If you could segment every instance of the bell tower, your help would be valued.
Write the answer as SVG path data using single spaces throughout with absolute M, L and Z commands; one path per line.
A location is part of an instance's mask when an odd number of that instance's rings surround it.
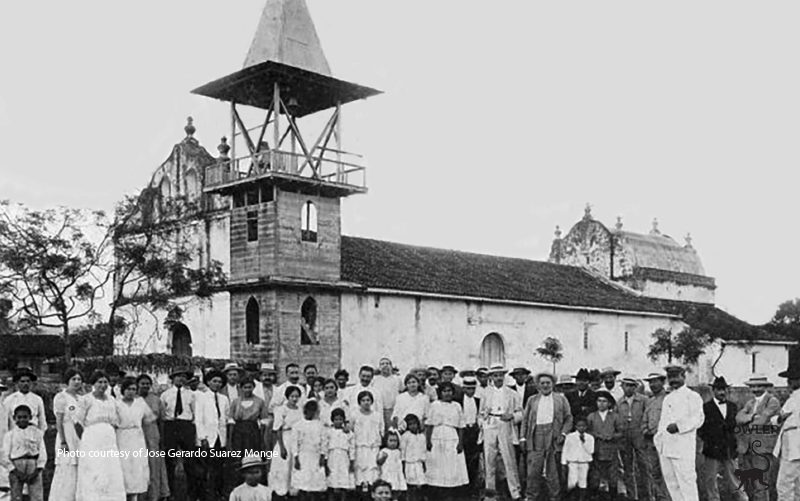
M 343 197 L 367 192 L 366 171 L 361 156 L 344 150 L 342 139 L 342 108 L 348 103 L 381 93 L 377 90 L 333 78 L 304 0 L 267 0 L 242 69 L 195 89 L 193 93 L 230 103 L 230 141 L 223 136 L 219 161 L 206 169 L 205 191 L 231 198 L 230 236 L 231 358 L 284 363 L 301 359 L 317 362 L 319 368 L 334 369 L 339 363 L 340 292 L 349 286 L 340 281 L 340 202 Z M 302 118 L 325 113 L 323 130 L 312 138 L 303 134 Z M 255 126 L 245 124 L 243 109 L 264 116 Z

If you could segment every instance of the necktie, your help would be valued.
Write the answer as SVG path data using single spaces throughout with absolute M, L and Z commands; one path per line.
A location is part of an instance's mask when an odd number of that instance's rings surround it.
M 221 414 L 219 405 L 218 396 L 217 392 L 214 392 L 215 403 L 217 415 L 218 419 L 219 418 Z
M 116 398 L 115 391 L 114 392 L 114 388 L 112 385 L 111 390 L 111 396 L 115 398 Z
M 181 389 L 177 387 L 176 400 L 174 418 L 178 419 L 179 415 L 182 414 L 183 410 L 182 398 L 181 393 Z

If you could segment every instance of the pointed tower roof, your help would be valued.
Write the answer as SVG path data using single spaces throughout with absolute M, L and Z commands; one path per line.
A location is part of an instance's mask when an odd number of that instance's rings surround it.
M 268 61 L 278 62 L 325 76 L 332 76 L 330 67 L 323 51 L 305 0 L 268 0 L 262 12 L 256 32 L 244 63 L 244 69 Z

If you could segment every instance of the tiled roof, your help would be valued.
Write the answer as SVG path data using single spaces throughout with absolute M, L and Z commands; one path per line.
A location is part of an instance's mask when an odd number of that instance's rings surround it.
M 788 338 L 751 325 L 709 304 L 661 300 L 639 296 L 613 284 L 580 268 L 546 262 L 408 245 L 371 239 L 343 236 L 341 243 L 341 280 L 357 283 L 365 287 L 427 293 L 605 309 L 670 314 L 682 317 L 686 323 L 723 340 L 761 340 L 784 341 Z
M 651 234 L 647 235 L 626 231 L 616 232 L 622 241 L 622 246 L 633 267 L 658 269 L 703 276 L 705 272 L 698 255 L 693 248 L 680 245 L 673 239 L 667 235 L 661 234 Z
M 632 278 L 638 279 L 650 280 L 660 282 L 673 282 L 684 285 L 693 285 L 711 288 L 715 288 L 715 279 L 711 277 L 660 269 L 650 268 L 638 267 L 633 270 Z
M 581 268 L 537 261 L 415 246 L 369 239 L 343 236 L 341 244 L 341 267 L 343 280 L 358 283 L 367 287 L 517 301 L 647 312 L 662 312 L 661 305 L 646 298 L 639 297 L 594 276 Z

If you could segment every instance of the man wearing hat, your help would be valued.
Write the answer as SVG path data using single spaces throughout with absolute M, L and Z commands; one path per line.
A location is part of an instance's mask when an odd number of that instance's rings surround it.
M 626 489 L 627 497 L 631 499 L 646 499 L 648 492 L 647 483 L 647 467 L 644 457 L 644 442 L 643 429 L 646 399 L 643 395 L 637 392 L 638 382 L 635 377 L 627 375 L 621 379 L 623 395 L 617 402 L 617 410 L 622 429 L 622 438 L 620 442 L 620 453 L 624 470 L 623 478 Z
M 521 447 L 527 455 L 527 482 L 526 499 L 537 500 L 543 491 L 542 478 L 545 477 L 547 482 L 547 491 L 551 500 L 560 500 L 561 482 L 559 472 L 560 454 L 566 435 L 572 431 L 572 417 L 569 404 L 565 396 L 559 393 L 554 393 L 555 377 L 549 373 L 540 373 L 535 378 L 539 391 L 530 398 L 525 406 L 521 424 L 520 439 Z
M 596 397 L 593 390 L 589 389 L 589 383 L 591 378 L 589 370 L 585 368 L 581 368 L 575 376 L 576 389 L 565 394 L 570 404 L 570 408 L 574 419 L 578 417 L 586 417 L 597 408 L 596 403 Z
M 514 379 L 515 384 L 512 388 L 518 393 L 523 403 L 523 409 L 529 398 L 537 393 L 537 388 L 535 382 L 530 379 L 531 371 L 524 367 L 516 367 L 508 374 Z
M 798 501 L 800 489 L 800 347 L 796 346 L 789 351 L 789 361 L 787 370 L 779 373 L 779 377 L 786 378 L 788 386 L 793 391 L 782 408 L 777 421 L 782 425 L 773 454 L 779 458 L 779 469 L 776 487 L 779 501 Z
M 170 375 L 172 386 L 159 395 L 162 403 L 163 440 L 164 450 L 185 451 L 195 450 L 196 445 L 196 430 L 195 426 L 196 406 L 195 393 L 185 386 L 186 381 L 193 376 L 191 369 L 186 368 L 179 368 L 172 371 Z M 184 463 L 187 476 L 187 485 L 190 495 L 190 499 L 197 499 L 202 491 L 204 480 L 193 461 L 188 461 Z M 171 492 L 177 492 L 175 481 L 175 470 L 177 463 L 175 455 L 167 454 L 165 459 L 166 463 L 168 480 Z
M 480 399 L 484 397 L 485 393 L 488 391 L 489 379 L 488 367 L 480 367 L 476 369 L 475 374 L 478 384 L 476 391 L 476 397 Z
M 650 499 L 657 501 L 670 501 L 660 464 L 658 452 L 654 444 L 654 437 L 657 432 L 662 411 L 663 402 L 666 395 L 664 387 L 666 380 L 666 374 L 654 372 L 643 379 L 648 382 L 652 396 L 646 400 L 643 428 L 644 448 L 643 453 L 647 468 L 646 472 L 649 479 Z
M 704 422 L 703 401 L 699 394 L 685 386 L 685 367 L 672 365 L 665 368 L 668 383 L 673 390 L 664 399 L 658 430 L 654 438 L 654 443 L 659 453 L 659 459 L 667 488 L 673 501 L 698 501 L 697 477 L 695 467 L 696 451 L 696 432 Z
M 460 385 L 455 383 L 454 378 L 458 372 L 456 368 L 452 365 L 443 365 L 440 372 L 441 376 L 441 382 L 449 382 L 453 384 L 455 389 L 453 399 L 453 401 L 460 403 L 463 401 L 463 396 L 464 394 L 463 389 Z
M 243 377 L 245 372 L 244 369 L 234 362 L 235 363 L 229 363 L 225 365 L 222 371 L 226 379 L 226 385 L 222 388 L 221 393 L 227 397 L 231 403 L 239 397 L 239 390 L 238 386 L 239 380 Z
M 277 374 L 274 363 L 265 362 L 260 364 L 259 369 L 254 378 L 256 382 L 253 394 L 264 400 L 269 405 L 273 392 L 274 383 L 276 382 Z
M 519 443 L 515 425 L 522 421 L 522 400 L 516 392 L 505 385 L 506 369 L 500 364 L 493 364 L 488 372 L 492 382 L 481 401 L 480 416 L 483 423 L 483 432 L 486 492 L 486 499 L 493 499 L 496 494 L 496 467 L 499 456 L 502 460 L 506 475 L 509 492 L 512 499 L 520 499 L 522 495 L 518 474 L 515 448 Z
M 621 387 L 616 384 L 616 378 L 621 372 L 611 367 L 606 367 L 600 371 L 600 376 L 603 382 L 603 388 L 611 394 L 617 402 L 623 397 L 623 391 Z
M 738 489 L 739 483 L 734 474 L 736 467 L 735 460 L 737 453 L 737 443 L 735 434 L 737 409 L 736 405 L 728 400 L 728 385 L 724 377 L 716 377 L 711 386 L 714 397 L 703 405 L 704 423 L 698 430 L 697 434 L 703 440 L 703 451 L 704 458 L 701 483 L 704 488 L 707 501 L 719 501 L 720 497 L 717 479 L 719 474 L 731 498 L 741 501 L 747 501 L 747 496 L 743 491 Z
M 767 501 L 771 498 L 775 498 L 777 494 L 772 492 L 777 481 L 777 460 L 772 454 L 777 438 L 778 427 L 772 424 L 773 417 L 778 416 L 781 408 L 779 400 L 767 390 L 774 386 L 766 376 L 760 374 L 754 374 L 745 383 L 753 393 L 753 397 L 749 399 L 736 416 L 736 421 L 741 431 L 738 452 L 742 454 L 740 467 L 744 470 L 764 468 L 765 464 L 764 456 L 770 458 L 769 473 L 764 474 L 769 487 L 745 485 L 748 495 L 752 501 Z M 757 448 L 754 441 L 759 441 L 762 445 Z
M 31 415 L 30 424 L 37 427 L 44 432 L 47 428 L 45 409 L 43 401 L 41 397 L 31 391 L 37 378 L 36 374 L 28 367 L 18 367 L 13 374 L 13 381 L 16 386 L 16 391 L 7 396 L 3 403 L 6 413 L 6 417 L 7 429 L 12 429 L 16 426 L 13 417 L 14 409 L 20 405 L 25 405 L 29 407 L 31 411 Z
M 476 396 L 476 390 L 478 385 L 477 380 L 474 375 L 464 375 L 462 380 L 464 392 L 462 405 L 464 424 L 462 441 L 467 468 L 470 488 L 477 493 L 480 487 L 479 485 L 480 447 L 478 443 L 479 435 L 479 419 L 480 400 Z

